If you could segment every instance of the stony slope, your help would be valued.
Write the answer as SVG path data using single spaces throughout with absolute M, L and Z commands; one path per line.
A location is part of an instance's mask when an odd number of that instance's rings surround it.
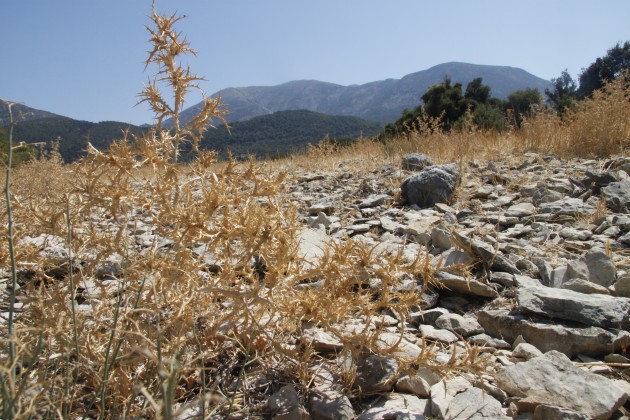
M 335 327 L 346 337 L 361 331 L 380 331 L 375 345 L 390 347 L 392 356 L 360 354 L 351 367 L 341 356 L 344 344 L 321 325 L 304 325 L 298 339 L 319 354 L 306 389 L 280 383 L 268 387 L 266 401 L 249 412 L 273 418 L 317 419 L 344 418 L 481 418 L 504 419 L 517 417 L 554 419 L 621 418 L 628 415 L 630 324 L 630 157 L 601 161 L 581 159 L 568 160 L 530 153 L 520 156 L 499 156 L 497 162 L 470 162 L 463 165 L 433 166 L 427 158 L 406 159 L 403 165 L 386 165 L 369 172 L 354 170 L 365 162 L 355 161 L 336 166 L 335 171 L 296 172 L 287 186 L 290 199 L 300 210 L 303 226 L 298 254 L 308 263 L 316 263 L 332 245 L 350 241 L 367 245 L 376 252 L 396 253 L 407 259 L 428 255 L 430 268 L 403 281 L 400 287 L 422 290 L 422 299 L 406 320 L 387 308 L 371 321 L 358 317 Z M 134 253 L 163 242 L 159 232 L 150 229 L 150 216 L 145 223 L 136 222 Z M 423 196 L 441 197 L 449 201 L 418 205 L 412 191 L 420 191 L 417 182 L 432 181 Z M 58 243 L 35 237 L 32 245 L 63 253 L 63 238 Z M 356 368 L 353 389 L 345 388 L 338 372 Z M 378 278 L 366 278 L 363 286 L 378 294 L 382 288 Z M 326 286 L 313 278 L 297 286 L 314 289 Z M 398 360 L 424 360 L 403 369 Z M 83 307 L 89 306 L 89 288 L 85 286 Z M 192 408 L 184 414 L 195 416 L 197 408 Z
M 421 174 L 388 165 L 359 177 L 348 171 L 303 174 L 293 186 L 293 198 L 303 205 L 305 222 L 337 241 L 348 237 L 395 253 L 401 246 L 409 259 L 424 249 L 429 250 L 440 288 L 430 288 L 421 309 L 404 323 L 405 333 L 400 349 L 412 358 L 428 341 L 443 346 L 435 358 L 465 357 L 467 346 L 474 345 L 488 356 L 485 374 L 478 376 L 467 374 L 442 381 L 424 368 L 405 376 L 396 371 L 394 359 L 366 360 L 358 374 L 370 379 L 363 387 L 393 391 L 353 412 L 361 419 L 386 418 L 396 413 L 443 418 L 511 418 L 518 414 L 535 413 L 535 418 L 607 418 L 623 405 L 630 390 L 626 349 L 630 343 L 630 195 L 630 158 L 604 162 L 589 160 L 564 161 L 531 153 L 515 159 L 481 165 L 473 161 L 467 165 L 452 204 L 438 203 L 427 208 L 394 204 L 399 184 L 390 181 Z M 324 409 L 317 398 L 310 399 L 310 415 L 323 410 L 333 417 L 347 415 L 348 405 L 341 394 L 335 394 L 324 381 L 319 390 L 337 398 Z M 335 338 L 313 334 L 314 345 L 324 352 L 330 351 Z M 400 335 L 403 322 L 388 314 L 386 331 Z M 326 243 L 326 235 L 309 245 Z M 618 369 L 603 362 L 620 363 Z M 418 166 L 405 166 L 420 171 Z

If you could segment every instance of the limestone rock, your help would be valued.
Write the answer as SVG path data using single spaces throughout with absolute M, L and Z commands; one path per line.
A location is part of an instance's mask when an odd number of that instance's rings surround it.
M 294 410 L 300 405 L 300 401 L 299 397 L 297 393 L 292 385 L 286 385 L 277 392 L 270 396 L 268 400 L 268 405 L 271 411 L 275 413 L 285 413 L 290 412 Z
M 497 310 L 484 310 L 477 312 L 477 318 L 488 335 L 512 342 L 520 335 L 528 342 L 544 352 L 552 350 L 560 351 L 570 357 L 580 354 L 595 356 L 605 355 L 624 347 L 630 347 L 630 335 L 625 332 L 614 334 L 604 329 L 596 327 L 577 327 L 564 325 L 556 321 L 510 311 L 505 309 Z
M 556 406 L 584 414 L 593 419 L 607 419 L 627 400 L 628 395 L 612 383 L 609 379 L 591 373 L 574 366 L 570 360 L 562 353 L 555 351 L 551 351 L 542 356 L 537 357 L 525 362 L 504 368 L 495 375 L 497 386 L 511 395 L 524 399 L 526 403 L 534 407 L 541 405 Z M 518 405 L 524 405 L 522 400 Z
M 406 420 L 425 420 L 425 415 L 429 414 L 430 408 L 429 400 L 423 399 L 410 395 L 391 393 L 379 398 L 365 411 L 357 417 L 357 420 L 405 419 Z
M 472 317 L 466 317 L 456 314 L 449 313 L 441 316 L 436 320 L 436 327 L 448 330 L 464 337 L 468 337 L 476 334 L 483 333 L 483 329 L 476 319 Z
M 421 171 L 428 167 L 433 165 L 432 159 L 428 156 L 424 154 L 420 153 L 411 153 L 402 156 L 402 169 L 412 171 Z
M 310 399 L 310 415 L 315 420 L 325 420 L 350 419 L 355 417 L 354 410 L 350 401 L 346 396 L 339 392 L 325 391 L 320 390 L 313 393 Z
M 630 298 L 625 298 L 581 293 L 568 290 L 544 287 L 528 287 L 518 289 L 517 296 L 520 309 L 528 312 L 546 316 L 580 323 L 585 325 L 606 328 L 622 328 L 626 330 L 630 330 Z
M 450 404 L 457 394 L 464 392 L 472 388 L 472 384 L 463 377 L 459 376 L 454 378 L 439 382 L 431 387 L 431 414 L 440 418 L 445 418 Z
M 630 181 L 624 180 L 625 181 L 611 183 L 602 189 L 602 192 L 606 199 L 607 206 L 614 211 L 622 213 L 630 213 Z
M 550 213 L 556 216 L 589 216 L 595 214 L 595 208 L 591 205 L 586 203 L 578 198 L 566 197 L 560 200 L 540 204 L 539 209 L 540 213 Z
M 399 366 L 395 359 L 389 357 L 381 356 L 374 354 L 368 355 L 361 355 L 356 363 L 356 378 L 354 386 L 365 392 L 386 392 L 392 389 L 398 373 Z
M 498 296 L 497 291 L 488 285 L 475 279 L 469 279 L 446 272 L 438 270 L 434 274 L 440 285 L 450 291 L 457 293 L 489 298 L 494 298 Z
M 437 203 L 448 203 L 453 195 L 459 176 L 459 170 L 456 164 L 446 164 L 433 166 L 417 174 L 406 179 L 401 186 L 401 195 L 403 202 L 409 205 L 415 204 L 421 208 L 431 207 Z
M 478 388 L 472 388 L 456 395 L 450 403 L 446 412 L 445 420 L 468 419 L 485 419 L 507 420 L 512 419 L 503 412 L 501 403 L 490 395 L 488 395 Z

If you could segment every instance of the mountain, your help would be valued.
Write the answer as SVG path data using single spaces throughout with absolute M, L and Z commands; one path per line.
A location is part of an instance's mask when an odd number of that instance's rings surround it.
M 241 122 L 236 122 L 231 126 L 230 133 L 224 125 L 206 131 L 201 146 L 218 151 L 221 157 L 226 157 L 229 149 L 235 156 L 249 154 L 261 157 L 280 156 L 304 150 L 309 143 L 315 144 L 327 137 L 339 137 L 356 139 L 361 136 L 370 136 L 382 130 L 382 124 L 376 122 L 363 120 L 357 117 L 325 115 L 303 110 L 282 111 Z M 106 149 L 114 139 L 121 139 L 124 129 L 139 135 L 149 127 L 138 127 L 126 123 L 109 121 L 96 123 L 75 120 L 60 116 L 20 121 L 14 128 L 14 138 L 16 142 L 23 141 L 29 143 L 44 142 L 51 146 L 56 139 L 60 139 L 59 150 L 65 162 L 71 162 L 82 156 L 88 140 L 98 149 Z
M 14 128 L 14 142 L 24 141 L 28 143 L 44 142 L 51 146 L 56 139 L 60 139 L 59 146 L 59 151 L 65 162 L 71 162 L 82 156 L 87 144 L 88 140 L 98 149 L 106 149 L 113 140 L 122 138 L 122 132 L 127 129 L 134 133 L 139 134 L 145 129 L 126 123 L 110 121 L 95 123 L 76 120 L 61 116 L 55 116 L 18 122 Z
M 371 136 L 383 129 L 382 124 L 350 116 L 332 116 L 305 110 L 292 110 L 288 111 L 280 111 L 270 114 L 231 124 L 230 131 L 224 126 L 217 127 L 206 131 L 201 145 L 206 148 L 218 151 L 221 158 L 227 156 L 228 149 L 234 156 L 253 155 L 260 158 L 277 157 L 305 150 L 308 144 L 316 144 L 325 138 L 347 138 L 354 139 L 364 136 Z
M 59 117 L 59 115 L 29 107 L 19 103 L 15 103 L 11 108 L 14 122 L 19 122 L 35 120 L 43 118 L 55 117 Z M 6 101 L 0 98 L 0 126 L 8 125 L 10 122 L 9 107 Z
M 275 86 L 257 86 L 225 89 L 212 95 L 214 98 L 220 96 L 230 112 L 227 117 L 228 122 L 241 121 L 283 110 L 303 109 L 331 115 L 347 115 L 387 123 L 394 121 L 399 117 L 404 109 L 412 109 L 420 104 L 422 94 L 432 85 L 443 81 L 445 76 L 449 76 L 453 83 L 460 82 L 465 87 L 468 82 L 477 77 L 483 77 L 483 83 L 492 87 L 491 96 L 504 99 L 514 91 L 527 88 L 535 88 L 542 92 L 550 83 L 519 68 L 451 62 L 435 66 L 428 69 L 407 75 L 400 79 L 388 79 L 360 85 L 345 86 L 312 80 L 293 81 Z M 201 104 L 196 104 L 182 112 L 182 121 L 187 121 L 198 111 Z

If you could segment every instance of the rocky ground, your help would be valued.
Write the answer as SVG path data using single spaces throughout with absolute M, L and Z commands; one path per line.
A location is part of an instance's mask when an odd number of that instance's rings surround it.
M 494 162 L 435 165 L 424 155 L 406 155 L 401 165 L 386 165 L 358 176 L 352 166 L 340 165 L 336 170 L 298 173 L 287 186 L 290 199 L 300 210 L 304 227 L 300 235 L 300 255 L 307 261 L 315 262 L 332 243 L 351 239 L 384 251 L 401 252 L 409 260 L 425 254 L 430 260 L 433 285 L 423 291 L 423 304 L 405 320 L 384 312 L 378 321 L 384 330 L 379 339 L 387 346 L 398 343 L 397 352 L 407 359 L 417 359 L 429 345 L 436 349 L 434 366 L 474 355 L 485 363 L 481 373 L 436 374 L 436 370 L 417 365 L 403 372 L 395 358 L 367 354 L 357 361 L 355 385 L 367 398 L 353 398 L 333 369 L 320 365 L 307 393 L 291 385 L 283 386 L 265 401 L 263 410 L 272 419 L 357 419 L 487 418 L 584 419 L 626 418 L 630 381 L 630 244 L 630 157 L 603 161 L 580 159 L 569 161 L 532 153 L 521 156 L 500 157 Z M 341 353 L 344 344 L 318 326 L 309 326 L 302 333 L 312 347 L 337 367 L 347 362 L 333 355 Z M 136 246 L 141 247 L 161 242 L 155 232 L 136 227 Z M 31 238 L 44 251 L 63 252 L 63 241 L 56 245 L 50 237 Z M 346 325 L 347 335 L 366 327 L 359 322 Z M 420 288 L 425 280 L 410 279 L 404 287 Z M 315 281 L 303 287 L 320 287 Z M 378 281 L 369 285 L 378 289 Z
M 630 342 L 630 158 L 621 158 L 605 162 L 582 159 L 568 161 L 532 153 L 486 164 L 432 165 L 430 158 L 420 155 L 405 155 L 402 166 L 384 166 L 359 178 L 342 167 L 334 173 L 305 173 L 290 187 L 293 199 L 303 209 L 304 221 L 314 230 L 303 236 L 304 254 L 314 255 L 331 240 L 342 241 L 344 237 L 393 250 L 403 246 L 410 259 L 423 247 L 429 250 L 439 285 L 424 293 L 425 304 L 405 325 L 405 338 L 398 349 L 412 357 L 420 353 L 423 342 L 439 342 L 447 347 L 436 357 L 445 359 L 470 345 L 478 346 L 488 357 L 488 371 L 481 376 L 463 375 L 442 379 L 430 370 L 420 367 L 414 372 L 400 377 L 394 359 L 369 356 L 358 366 L 357 381 L 363 390 L 382 393 L 370 405 L 355 409 L 331 376 L 323 375 L 310 400 L 300 405 L 291 386 L 272 397 L 286 401 L 294 410 L 284 418 L 330 418 L 391 419 L 435 417 L 440 418 L 535 418 L 542 419 L 627 418 L 625 406 L 630 388 L 630 361 L 626 352 Z M 337 342 L 322 331 L 312 331 L 314 346 L 321 352 L 335 352 Z M 390 316 L 385 321 L 394 341 L 403 325 Z M 401 189 L 391 180 L 404 179 Z

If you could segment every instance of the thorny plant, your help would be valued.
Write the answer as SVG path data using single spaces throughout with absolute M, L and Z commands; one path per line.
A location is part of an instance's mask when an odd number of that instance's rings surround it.
M 329 244 L 319 262 L 306 261 L 299 247 L 301 227 L 296 210 L 283 192 L 286 173 L 261 173 L 255 165 L 230 162 L 219 171 L 212 170 L 215 154 L 196 147 L 200 137 L 213 118 L 223 118 L 224 111 L 219 100 L 206 98 L 199 114 L 183 126 L 178 119 L 184 100 L 199 78 L 178 63 L 180 55 L 194 52 L 172 27 L 182 17 L 161 15 L 153 7 L 149 64 L 157 66 L 157 79 L 146 85 L 140 96 L 156 114 L 156 125 L 141 137 L 126 133 L 104 153 L 89 146 L 87 157 L 62 171 L 67 181 L 59 190 L 27 195 L 11 191 L 8 176 L 5 201 L 9 225 L 1 225 L 2 236 L 12 239 L 0 247 L 0 266 L 16 269 L 7 290 L 13 297 L 8 308 L 9 322 L 2 323 L 0 346 L 3 418 L 52 417 L 136 418 L 141 417 L 174 418 L 184 407 L 197 406 L 202 413 L 224 415 L 256 405 L 265 393 L 249 386 L 245 378 L 272 370 L 294 373 L 287 378 L 307 388 L 312 381 L 313 351 L 301 336 L 304 325 L 318 325 L 337 337 L 352 356 L 366 352 L 395 354 L 396 344 L 379 342 L 380 329 L 372 320 L 381 313 L 393 313 L 402 320 L 419 301 L 419 291 L 402 289 L 403 280 L 420 272 L 425 263 L 420 256 L 414 261 L 351 241 Z M 184 175 L 177 159 L 182 142 L 191 142 L 195 157 Z M 362 316 L 366 325 L 361 332 L 344 333 L 345 323 Z M 157 87 L 165 81 L 174 95 L 171 104 Z M 364 286 L 377 281 L 378 291 Z M 164 126 L 168 118 L 172 123 L 170 130 Z

